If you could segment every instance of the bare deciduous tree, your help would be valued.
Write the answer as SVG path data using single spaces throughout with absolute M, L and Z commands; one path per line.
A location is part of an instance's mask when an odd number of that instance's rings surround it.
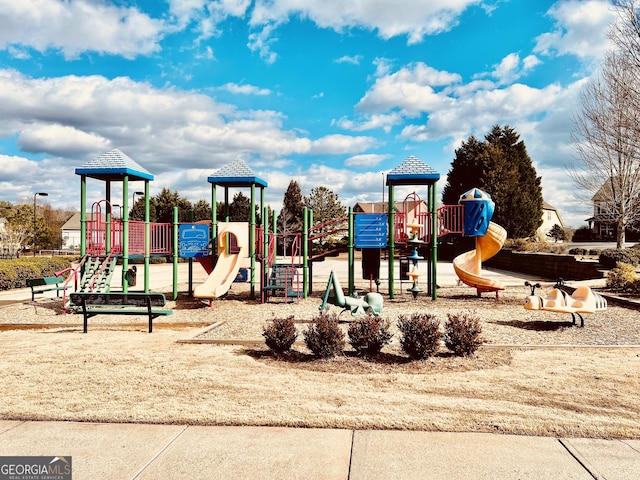
M 596 205 L 596 219 L 615 226 L 617 234 L 616 241 L 619 248 L 625 242 L 625 229 L 635 227 L 640 221 L 640 146 L 638 139 L 640 120 L 640 110 L 638 106 L 638 98 L 640 75 L 632 57 L 626 51 L 618 50 L 607 54 L 600 71 L 594 75 L 581 93 L 581 109 L 575 117 L 572 138 L 580 161 L 570 169 L 571 176 L 583 192 L 591 195 Z

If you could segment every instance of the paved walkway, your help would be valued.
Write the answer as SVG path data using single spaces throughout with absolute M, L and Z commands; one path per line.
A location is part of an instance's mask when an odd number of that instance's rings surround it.
M 163 425 L 0 421 L 0 455 L 71 456 L 73 480 L 184 479 L 301 479 L 305 480 L 476 479 L 554 479 L 637 479 L 640 474 L 640 440 L 563 439 L 475 433 L 444 433 L 401 431 L 359 431 L 328 429 Z

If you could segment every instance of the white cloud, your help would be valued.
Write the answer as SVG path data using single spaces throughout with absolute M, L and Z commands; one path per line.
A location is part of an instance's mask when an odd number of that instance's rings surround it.
M 448 30 L 457 24 L 457 16 L 471 5 L 479 4 L 480 0 L 413 0 L 398 2 L 382 2 L 375 0 L 361 0 L 353 2 L 346 2 L 342 0 L 327 0 L 323 2 L 301 2 L 297 0 L 257 0 L 251 18 L 251 25 L 262 25 L 266 23 L 285 23 L 290 17 L 298 15 L 311 20 L 323 28 L 330 28 L 340 32 L 347 28 L 361 28 L 377 31 L 379 36 L 386 39 L 401 35 L 407 35 L 409 43 L 421 42 L 424 36 L 440 33 Z
M 368 115 L 359 121 L 354 121 L 344 117 L 337 121 L 333 121 L 332 123 L 344 129 L 354 131 L 365 131 L 379 128 L 388 133 L 390 132 L 392 127 L 401 124 L 403 120 L 402 115 L 398 112 L 393 112 L 389 114 L 376 114 Z
M 247 45 L 250 50 L 258 53 L 261 58 L 268 64 L 274 64 L 278 57 L 276 53 L 271 51 L 272 44 L 276 42 L 277 38 L 272 37 L 272 33 L 275 29 L 275 25 L 271 24 L 266 24 L 258 31 L 250 34 Z
M 301 2 L 297 0 L 256 0 L 251 16 L 250 25 L 259 31 L 251 36 L 249 44 L 251 49 L 257 51 L 268 63 L 272 63 L 277 57 L 271 50 L 270 36 L 278 25 L 288 22 L 290 18 L 298 16 L 310 20 L 322 28 L 329 28 L 339 32 L 354 28 L 376 31 L 379 37 L 386 39 L 398 36 L 406 36 L 408 45 L 422 42 L 425 36 L 445 32 L 456 26 L 459 15 L 470 6 L 480 4 L 482 0 L 410 0 L 399 2 L 381 2 L 377 0 L 362 0 L 346 2 L 342 0 L 328 0 L 321 2 Z
M 271 94 L 270 90 L 251 85 L 242 85 L 234 83 L 228 83 L 218 88 L 229 92 L 235 94 L 249 95 L 266 96 Z
M 600 58 L 610 45 L 607 35 L 609 27 L 616 18 L 610 1 L 604 0 L 568 0 L 555 3 L 547 13 L 550 17 L 554 18 L 556 26 L 553 31 L 542 34 L 536 38 L 537 43 L 534 51 L 546 55 L 556 54 L 560 55 L 574 55 L 580 58 Z
M 302 132 L 282 128 L 283 116 L 278 112 L 266 110 L 241 110 L 231 105 L 217 102 L 207 95 L 175 88 L 158 88 L 123 77 L 110 80 L 100 76 L 75 77 L 69 76 L 46 79 L 34 79 L 12 70 L 0 70 L 0 131 L 3 137 L 16 137 L 20 147 L 26 151 L 39 152 L 50 158 L 64 158 L 67 163 L 66 179 L 58 183 L 66 187 L 72 182 L 73 168 L 111 148 L 120 148 L 159 179 L 182 181 L 173 188 L 190 188 L 188 170 L 213 170 L 240 157 L 272 170 L 291 164 L 286 156 L 300 154 L 357 155 L 379 144 L 375 138 L 367 136 L 331 135 L 312 139 Z M 16 171 L 27 174 L 27 178 L 48 178 L 49 174 L 41 169 L 44 163 L 12 158 L 11 165 L 20 165 Z M 3 181 L 8 175 L 9 169 L 3 168 Z M 2 194 L 3 198 L 11 194 L 8 190 Z
M 441 107 L 443 102 L 447 101 L 446 96 L 438 92 L 436 88 L 462 81 L 460 75 L 437 70 L 423 63 L 419 62 L 377 79 L 372 87 L 355 106 L 358 111 L 368 113 L 381 112 L 393 109 L 400 109 L 404 115 L 412 116 Z
M 169 11 L 176 24 L 175 29 L 182 30 L 192 23 L 196 23 L 196 29 L 199 33 L 198 41 L 205 40 L 220 34 L 218 27 L 223 21 L 230 17 L 244 17 L 251 4 L 251 0 L 218 0 L 214 1 L 206 0 L 169 0 Z
M 62 155 L 72 152 L 75 154 L 84 154 L 102 150 L 108 150 L 110 147 L 110 143 L 107 139 L 89 132 L 84 132 L 70 126 L 64 126 L 56 124 L 38 124 L 33 126 L 29 126 L 20 132 L 17 143 L 23 151 L 33 153 L 47 152 L 51 154 Z
M 22 0 L 18 2 L 10 0 L 0 0 L 0 49 L 27 47 L 43 52 L 51 49 L 61 51 L 66 58 L 73 58 L 84 52 L 90 51 L 106 54 L 121 55 L 126 58 L 152 54 L 160 49 L 159 42 L 166 27 L 163 21 L 151 18 L 134 7 L 120 7 L 101 2 L 78 0 L 66 2 L 41 0 Z M 15 49 L 11 51 L 17 52 L 24 51 Z
M 347 63 L 355 65 L 359 65 L 362 59 L 362 55 L 348 56 L 346 55 L 341 57 L 334 60 L 334 62 L 339 63 Z
M 355 137 L 347 135 L 334 134 L 325 136 L 313 141 L 308 153 L 315 154 L 328 154 L 351 153 L 361 152 L 378 145 L 379 141 L 373 137 Z
M 376 166 L 385 160 L 391 157 L 391 155 L 385 154 L 362 154 L 349 157 L 343 164 L 347 167 L 364 167 L 371 168 Z

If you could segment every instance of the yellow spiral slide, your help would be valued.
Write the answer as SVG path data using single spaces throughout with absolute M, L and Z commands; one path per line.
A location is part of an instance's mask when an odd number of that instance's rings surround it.
M 476 288 L 478 295 L 484 292 L 490 292 L 504 290 L 505 286 L 501 282 L 487 278 L 482 276 L 482 262 L 492 257 L 498 253 L 504 244 L 507 237 L 507 233 L 505 229 L 499 225 L 489 221 L 489 225 L 485 235 L 476 237 L 476 246 L 475 250 L 468 251 L 454 258 L 453 263 L 454 270 L 461 281 L 467 285 Z

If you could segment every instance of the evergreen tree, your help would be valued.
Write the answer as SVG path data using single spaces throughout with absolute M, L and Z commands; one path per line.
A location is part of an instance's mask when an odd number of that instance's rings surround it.
M 449 205 L 458 203 L 459 196 L 475 186 L 490 194 L 496 206 L 492 221 L 506 228 L 509 238 L 521 238 L 534 235 L 542 221 L 542 198 L 541 183 L 524 144 L 515 130 L 507 126 L 494 126 L 483 142 L 478 142 L 473 136 L 458 149 L 447 178 L 447 183 L 443 191 L 443 203 Z
M 284 236 L 283 246 L 286 250 L 291 244 L 291 239 L 290 235 L 300 233 L 302 229 L 302 221 L 303 199 L 300 187 L 297 181 L 292 180 L 289 185 L 284 195 L 283 202 L 283 207 L 277 218 L 277 233 Z
M 150 203 L 154 204 L 156 217 L 155 220 L 150 220 L 160 223 L 173 223 L 173 213 L 174 207 L 178 207 L 178 222 L 188 222 L 188 211 L 192 208 L 191 203 L 186 199 L 180 196 L 177 191 L 171 192 L 168 188 L 164 188 L 156 197 L 152 198 Z
M 461 195 L 471 189 L 478 186 L 478 179 L 482 177 L 483 169 L 483 160 L 486 156 L 486 145 L 482 142 L 478 141 L 473 135 L 467 141 L 462 143 L 461 147 L 455 151 L 455 158 L 447 175 L 447 182 L 443 190 L 443 203 L 446 205 L 456 205 Z
M 229 220 L 233 222 L 248 222 L 250 218 L 250 198 L 246 197 L 242 192 L 237 192 L 234 196 L 232 201 L 229 206 Z
M 340 202 L 337 194 L 324 186 L 320 186 L 312 189 L 309 195 L 304 197 L 303 203 L 307 208 L 313 210 L 314 223 L 324 223 L 328 221 L 346 216 L 346 207 Z
M 561 241 L 566 239 L 566 233 L 563 228 L 559 225 L 558 224 L 554 224 L 550 231 L 545 235 L 552 239 L 556 242 Z
M 208 201 L 203 199 L 199 199 L 192 207 L 194 214 L 194 222 L 208 220 L 210 221 L 212 216 L 211 207 Z

